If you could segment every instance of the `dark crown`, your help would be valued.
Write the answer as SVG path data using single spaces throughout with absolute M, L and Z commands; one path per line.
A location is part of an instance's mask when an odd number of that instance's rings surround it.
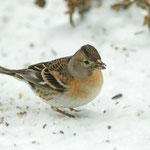
M 90 60 L 97 61 L 99 59 L 101 59 L 99 54 L 95 47 L 94 47 L 91 45 L 88 44 L 83 46 L 82 45 L 81 49 L 84 53 Z

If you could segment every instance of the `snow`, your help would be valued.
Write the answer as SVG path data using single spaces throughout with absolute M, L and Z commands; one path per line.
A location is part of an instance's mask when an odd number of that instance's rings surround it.
M 30 0 L 0 0 L 0 66 L 17 69 L 26 67 L 30 64 L 51 60 L 57 58 L 71 55 L 83 45 L 89 43 L 96 47 L 101 55 L 102 59 L 107 65 L 107 69 L 103 71 L 104 79 L 104 83 L 102 91 L 96 99 L 87 105 L 77 108 L 81 112 L 70 112 L 78 117 L 70 118 L 52 111 L 49 106 L 38 98 L 25 83 L 20 82 L 9 76 L 0 75 L 0 149 L 5 150 L 46 150 L 50 149 L 57 150 L 59 149 L 64 150 L 100 150 L 150 150 L 150 144 L 150 87 L 150 37 L 148 28 L 142 25 L 144 16 L 146 12 L 133 6 L 126 11 L 116 12 L 109 7 L 115 0 L 104 1 L 102 7 L 93 9 L 87 14 L 83 22 L 76 16 L 76 27 L 71 27 L 68 21 L 68 16 L 64 13 L 67 9 L 63 0 L 49 0 L 47 6 L 43 9 L 39 8 Z M 113 96 L 120 93 L 124 94 L 122 98 L 116 100 L 112 100 Z

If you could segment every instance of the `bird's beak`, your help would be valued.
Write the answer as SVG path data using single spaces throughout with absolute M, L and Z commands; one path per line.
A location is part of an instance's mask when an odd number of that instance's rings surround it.
M 99 60 L 96 62 L 96 67 L 100 68 L 101 69 L 106 69 L 106 64 Z

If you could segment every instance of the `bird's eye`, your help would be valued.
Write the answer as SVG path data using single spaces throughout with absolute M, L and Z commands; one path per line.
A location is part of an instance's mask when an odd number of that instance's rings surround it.
M 89 61 L 86 60 L 86 61 L 83 62 L 87 65 L 88 63 L 89 65 Z

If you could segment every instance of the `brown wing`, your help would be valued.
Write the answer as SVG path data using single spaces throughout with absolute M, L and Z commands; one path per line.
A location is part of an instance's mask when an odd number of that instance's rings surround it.
M 67 82 L 68 78 L 73 78 L 67 70 L 67 64 L 69 61 L 71 57 L 64 57 L 66 58 L 57 59 L 49 62 L 45 62 L 29 66 L 27 70 L 30 72 L 30 76 L 33 72 L 34 75 L 31 75 L 33 76 L 35 75 L 35 78 L 38 79 L 38 83 L 36 84 L 40 84 L 42 86 L 47 86 L 60 92 L 63 92 L 67 90 Z

